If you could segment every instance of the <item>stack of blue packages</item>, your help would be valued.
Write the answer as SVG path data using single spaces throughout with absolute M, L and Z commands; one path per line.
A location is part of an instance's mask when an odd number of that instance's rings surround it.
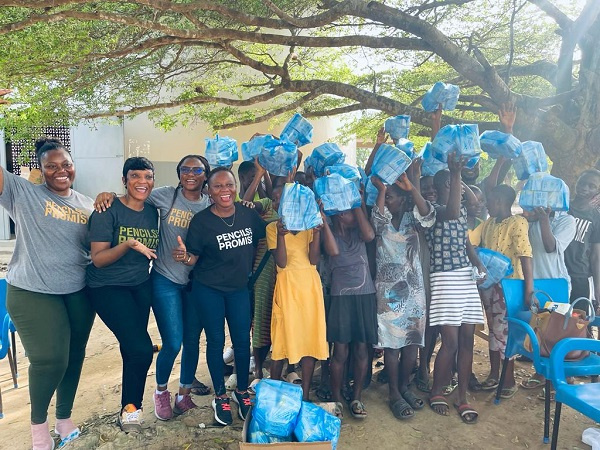
M 255 404 L 252 409 L 253 420 L 257 429 L 270 436 L 285 439 L 291 437 L 296 426 L 296 422 L 302 406 L 302 387 L 293 384 L 269 379 L 265 379 L 256 386 L 256 393 Z
M 250 422 L 249 427 L 249 442 L 259 444 L 266 444 L 282 442 L 291 442 L 291 437 L 289 436 L 283 437 L 270 435 L 262 431 L 257 419 L 253 416 Z
M 389 134 L 394 141 L 400 139 L 406 139 L 408 136 L 410 128 L 410 115 L 399 115 L 394 117 L 388 118 L 384 123 L 384 131 Z
M 322 203 L 324 211 L 327 215 L 334 215 L 340 212 L 347 211 L 361 206 L 361 195 L 355 183 L 335 173 L 315 179 L 313 188 L 315 193 Z
M 484 248 L 477 248 L 477 254 L 482 264 L 486 270 L 487 276 L 484 282 L 480 286 L 481 288 L 486 289 L 491 287 L 513 273 L 513 267 L 509 258 L 499 252 Z
M 447 163 L 444 163 L 433 157 L 431 150 L 431 142 L 427 142 L 421 151 L 420 156 L 423 160 L 421 168 L 421 176 L 434 176 L 438 171 L 448 169 Z
M 338 174 L 347 179 L 355 183 L 358 189 L 360 189 L 361 179 L 362 181 L 362 176 L 358 168 L 357 168 L 348 164 L 339 163 L 341 164 L 335 164 L 331 166 L 327 166 L 325 169 L 325 174 Z
M 454 110 L 457 104 L 460 94 L 460 90 L 458 86 L 441 82 L 437 82 L 428 91 L 423 98 L 421 103 L 424 110 L 428 112 L 433 112 L 437 110 L 440 104 L 442 105 L 442 109 L 447 111 Z
M 206 145 L 206 150 L 205 154 L 207 159 L 212 167 L 231 166 L 238 158 L 238 150 L 237 143 L 234 139 L 227 137 L 220 137 L 217 134 L 214 139 L 208 138 L 205 139 Z
M 479 160 L 481 153 L 478 128 L 477 124 L 463 124 L 459 125 L 447 125 L 440 129 L 432 143 L 431 150 L 434 157 L 442 162 L 447 163 L 449 154 L 455 152 L 459 158 L 465 157 L 469 158 L 466 164 L 466 168 L 473 168 Z
M 371 170 L 372 174 L 377 176 L 382 179 L 385 184 L 393 184 L 408 168 L 411 165 L 412 161 L 404 152 L 393 146 L 388 144 L 381 144 L 374 158 Z
M 261 135 L 251 138 L 249 141 L 242 143 L 241 147 L 242 155 L 244 161 L 253 161 L 255 157 L 259 155 L 263 149 L 264 142 L 269 138 L 273 137 L 270 135 Z
M 415 159 L 417 155 L 415 151 L 414 150 L 414 144 L 410 140 L 401 138 L 402 139 L 398 139 L 396 143 L 396 147 L 406 153 L 409 158 L 414 159 Z
M 284 139 L 277 139 L 270 135 L 266 135 L 262 143 L 262 149 L 258 156 L 258 160 L 260 165 L 271 174 L 277 176 L 286 176 L 296 167 L 298 160 L 298 154 L 296 145 Z
M 483 132 L 480 137 L 480 144 L 483 151 L 487 152 L 490 157 L 497 160 L 499 157 L 503 157 L 512 160 L 519 156 L 521 149 L 521 142 L 511 134 L 495 130 L 489 130 Z
M 280 135 L 282 139 L 284 138 L 300 147 L 312 142 L 313 126 L 297 112 L 286 125 Z
M 332 450 L 335 450 L 340 435 L 341 423 L 340 419 L 329 413 L 320 407 L 308 402 L 303 401 L 300 413 L 298 417 L 296 426 L 294 430 L 294 435 L 299 442 L 332 442 Z
M 315 176 L 320 177 L 325 174 L 325 167 L 343 163 L 345 159 L 345 155 L 335 143 L 324 143 L 314 148 L 312 154 L 304 161 L 305 168 L 312 167 L 314 171 Z
M 290 231 L 299 231 L 308 230 L 322 224 L 322 219 L 319 207 L 315 199 L 313 191 L 309 188 L 298 183 L 286 183 L 281 196 L 278 213 L 286 229 Z
M 371 181 L 371 177 L 368 177 L 365 188 L 365 204 L 368 206 L 374 206 L 377 200 L 378 194 L 379 191 L 377 189 Z
M 569 204 L 570 192 L 566 183 L 561 179 L 544 172 L 538 172 L 531 175 L 520 194 L 519 199 L 520 206 L 525 210 L 532 210 L 537 207 L 551 208 L 554 211 L 569 211 Z
M 532 173 L 542 172 L 547 172 L 548 168 L 547 157 L 542 144 L 535 141 L 526 141 L 521 143 L 521 151 L 518 157 L 513 161 L 513 165 L 516 175 L 519 180 L 527 180 Z

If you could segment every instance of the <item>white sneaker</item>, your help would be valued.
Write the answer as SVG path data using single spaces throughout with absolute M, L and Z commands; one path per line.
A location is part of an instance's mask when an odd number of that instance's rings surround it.
M 231 391 L 236 389 L 237 387 L 237 374 L 235 373 L 233 373 L 228 379 L 225 384 L 226 390 Z
M 124 433 L 140 433 L 142 430 L 141 424 L 143 423 L 143 417 L 141 409 L 134 410 L 135 406 L 130 404 L 125 407 L 122 411 L 117 420 L 118 424 Z
M 223 360 L 225 364 L 229 364 L 233 363 L 234 359 L 234 352 L 232 347 L 229 347 L 224 351 L 223 356 Z

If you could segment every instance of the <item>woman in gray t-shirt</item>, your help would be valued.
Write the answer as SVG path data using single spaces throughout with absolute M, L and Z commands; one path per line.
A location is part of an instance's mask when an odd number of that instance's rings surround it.
M 61 142 L 55 139 L 41 139 L 36 142 L 36 153 L 45 183 L 38 186 L 1 168 L 0 176 L 0 205 L 5 208 L 15 223 L 16 239 L 15 249 L 7 272 L 7 309 L 18 331 L 29 360 L 29 385 L 31 408 L 31 428 L 34 449 L 51 449 L 54 443 L 49 431 L 47 416 L 50 401 L 56 391 L 56 430 L 64 444 L 78 437 L 79 430 L 70 419 L 73 404 L 85 355 L 85 349 L 94 318 L 94 312 L 84 292 L 86 267 L 91 260 L 86 245 L 87 224 L 93 203 L 91 199 L 71 189 L 75 174 L 75 169 L 71 155 Z

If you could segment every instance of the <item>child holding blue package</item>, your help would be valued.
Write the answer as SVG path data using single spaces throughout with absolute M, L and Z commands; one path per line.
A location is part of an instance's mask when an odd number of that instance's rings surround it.
M 268 247 L 273 253 L 277 269 L 277 277 L 273 300 L 271 326 L 272 355 L 271 378 L 277 380 L 281 379 L 283 360 L 287 358 L 290 365 L 300 361 L 302 366 L 302 379 L 303 399 L 309 401 L 309 391 L 316 360 L 327 360 L 329 352 L 326 336 L 325 313 L 322 286 L 316 267 L 321 253 L 321 239 L 326 252 L 331 256 L 339 253 L 326 219 L 322 225 L 309 230 L 293 232 L 286 230 L 281 220 L 269 224 L 266 230 Z

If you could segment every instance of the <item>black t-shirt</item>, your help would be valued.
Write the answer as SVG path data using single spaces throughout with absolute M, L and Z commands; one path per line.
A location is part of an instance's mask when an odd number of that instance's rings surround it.
M 133 237 L 149 248 L 156 249 L 158 245 L 158 214 L 156 208 L 146 202 L 143 211 L 135 211 L 124 205 L 119 199 L 115 199 L 111 207 L 102 213 L 93 212 L 90 218 L 89 227 L 89 242 L 111 242 L 111 248 Z M 86 281 L 89 286 L 93 288 L 109 285 L 130 286 L 141 284 L 149 278 L 149 266 L 150 260 L 139 252 L 130 248 L 120 259 L 105 267 L 99 268 L 91 264 L 87 266 Z
M 194 279 L 205 285 L 218 290 L 231 292 L 242 289 L 247 286 L 248 280 L 251 273 L 254 259 L 255 248 L 259 240 L 265 237 L 265 230 L 266 224 L 255 210 L 247 208 L 236 202 L 235 207 L 235 214 L 226 218 L 222 218 L 216 215 L 208 208 L 196 214 L 191 221 L 186 240 L 187 251 L 200 257 L 193 270 Z
M 590 256 L 593 243 L 594 244 L 600 243 L 600 214 L 596 208 L 578 209 L 572 207 L 568 212 L 576 219 L 576 233 L 574 239 L 567 248 L 564 255 L 565 263 L 567 267 L 569 274 L 572 278 L 587 278 L 592 276 L 590 264 Z

